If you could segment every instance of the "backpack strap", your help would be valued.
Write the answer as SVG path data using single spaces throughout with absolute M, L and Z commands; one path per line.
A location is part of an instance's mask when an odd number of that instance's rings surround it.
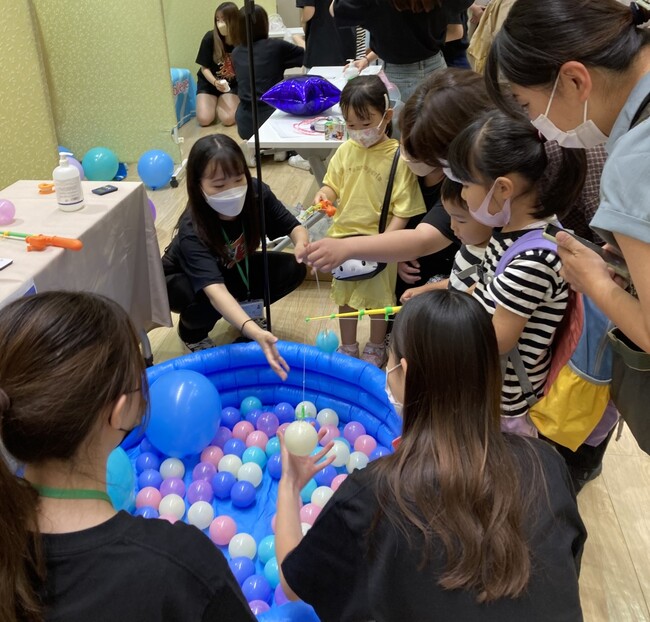
M 637 125 L 650 118 L 650 92 L 644 99 L 632 119 L 629 129 L 633 129 Z
M 400 155 L 400 147 L 398 146 L 392 162 L 388 181 L 381 212 L 378 230 L 380 234 L 385 231 L 390 204 L 393 186 Z

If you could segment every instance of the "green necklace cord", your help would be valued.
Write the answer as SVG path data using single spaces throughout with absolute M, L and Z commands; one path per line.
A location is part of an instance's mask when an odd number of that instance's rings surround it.
M 108 494 L 104 491 L 92 489 L 75 489 L 51 487 L 32 484 L 32 485 L 41 497 L 60 499 L 90 500 L 93 499 L 105 501 L 112 505 L 112 502 Z

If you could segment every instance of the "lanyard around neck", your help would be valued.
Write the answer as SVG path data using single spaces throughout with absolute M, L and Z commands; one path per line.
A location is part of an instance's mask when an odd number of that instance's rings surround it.
M 51 487 L 32 484 L 33 488 L 38 492 L 39 496 L 44 497 L 58 499 L 83 499 L 81 500 L 95 499 L 105 501 L 112 505 L 112 502 L 109 495 L 104 491 L 92 489 L 75 489 Z
M 248 297 L 250 298 L 249 264 L 247 250 L 244 258 L 245 270 L 245 274 L 240 265 L 240 262 L 235 262 L 235 265 L 246 288 Z M 222 227 L 222 232 L 224 237 L 227 244 L 232 248 L 232 244 L 224 228 Z M 246 243 L 245 234 L 242 228 L 242 235 L 244 239 L 244 244 Z

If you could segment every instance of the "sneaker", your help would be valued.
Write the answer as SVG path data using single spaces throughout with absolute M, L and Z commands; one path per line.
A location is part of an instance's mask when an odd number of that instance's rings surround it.
M 354 344 L 343 344 L 339 345 L 336 351 L 338 353 L 344 354 L 355 358 L 359 358 L 359 346 L 358 342 Z
M 192 352 L 196 352 L 205 350 L 216 347 L 216 345 L 212 339 L 208 337 L 196 343 L 192 343 L 184 342 L 186 347 Z
M 288 156 L 288 155 L 287 151 L 278 151 L 274 152 L 273 157 L 274 162 L 283 162 L 287 160 Z
M 379 344 L 375 344 L 368 341 L 361 355 L 361 359 L 381 369 L 386 363 L 388 359 L 385 341 Z
M 310 171 L 311 167 L 308 161 L 299 155 L 296 155 L 289 157 L 288 162 L 289 165 L 295 168 L 298 168 L 306 171 Z

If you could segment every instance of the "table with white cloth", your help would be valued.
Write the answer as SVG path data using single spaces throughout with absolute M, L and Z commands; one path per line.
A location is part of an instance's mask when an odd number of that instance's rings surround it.
M 94 195 L 90 190 L 101 186 L 102 182 L 82 182 L 85 201 L 84 209 L 74 212 L 65 212 L 58 209 L 55 194 L 39 194 L 38 181 L 22 180 L 0 191 L 0 199 L 10 200 L 17 207 L 14 223 L 0 226 L 0 257 L 12 259 L 13 263 L 0 272 L 0 308 L 35 287 L 36 291 L 57 290 L 87 291 L 101 294 L 119 303 L 128 313 L 136 328 L 146 340 L 146 331 L 157 326 L 172 326 L 164 276 L 154 223 L 144 185 L 138 182 L 113 182 L 118 191 L 102 196 Z M 80 252 L 49 247 L 42 251 L 28 251 L 25 241 L 3 238 L 1 233 L 6 231 L 76 238 L 84 243 Z

